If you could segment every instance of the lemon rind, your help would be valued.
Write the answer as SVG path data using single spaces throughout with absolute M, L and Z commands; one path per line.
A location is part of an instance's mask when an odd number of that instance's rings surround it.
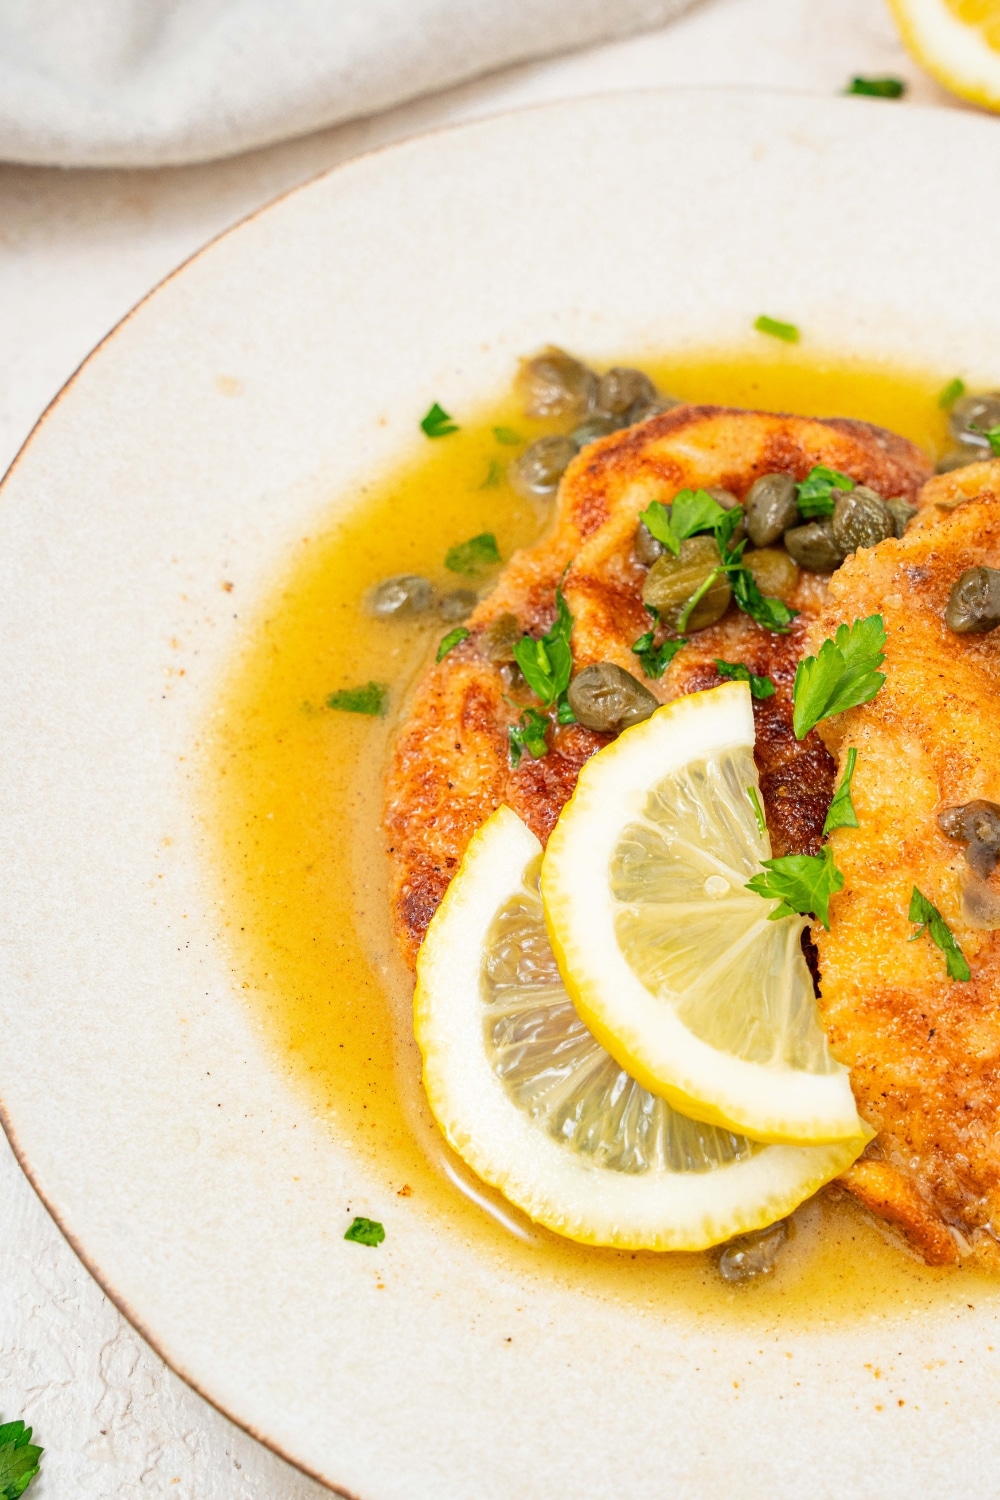
M 1000 56 L 984 39 L 975 27 L 962 22 L 939 0 L 888 0 L 905 46 L 915 60 L 940 83 L 951 92 L 994 111 L 1000 110 Z

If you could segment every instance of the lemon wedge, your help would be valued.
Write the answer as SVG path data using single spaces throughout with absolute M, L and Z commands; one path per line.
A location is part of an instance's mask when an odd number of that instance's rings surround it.
M 687 1115 L 743 1132 L 761 1141 L 813 1144 L 856 1137 L 862 1130 L 846 1069 L 834 1060 L 818 1020 L 813 987 L 800 942 L 804 918 L 769 919 L 775 905 L 744 888 L 772 852 L 762 818 L 758 824 L 759 788 L 753 753 L 755 732 L 749 688 L 738 681 L 672 701 L 589 760 L 550 838 L 540 878 L 548 931 L 570 996 L 591 1032 L 635 1079 Z
M 538 882 L 542 846 L 515 814 L 503 806 L 478 831 L 428 930 L 418 957 L 414 1020 L 428 1102 L 447 1140 L 477 1174 L 535 1220 L 558 1233 L 587 1244 L 662 1250 L 697 1250 L 778 1220 L 848 1166 L 863 1149 L 865 1138 L 823 1146 L 766 1146 L 729 1131 L 687 1119 L 628 1076 L 585 1028 L 566 993 L 546 933 Z
M 1000 9 L 995 0 L 888 0 L 907 50 L 922 67 L 952 92 L 992 110 L 1000 110 Z

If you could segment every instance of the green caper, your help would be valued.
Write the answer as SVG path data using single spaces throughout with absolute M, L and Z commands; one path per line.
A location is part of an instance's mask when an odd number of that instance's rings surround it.
M 937 461 L 936 470 L 938 474 L 948 473 L 970 464 L 983 461 L 990 457 L 990 450 L 969 445 L 962 445 L 947 450 Z
M 514 645 L 522 638 L 523 632 L 516 615 L 506 611 L 484 628 L 478 640 L 478 648 L 488 661 L 498 664 L 510 663 L 515 660 Z
M 953 405 L 949 417 L 949 428 L 953 437 L 963 444 L 976 446 L 986 449 L 988 457 L 989 445 L 985 432 L 1000 424 L 1000 392 L 990 392 L 960 397 Z
M 647 567 L 656 562 L 666 551 L 664 544 L 654 537 L 644 522 L 640 520 L 637 525 L 634 537 L 633 547 L 636 560 Z
M 531 358 L 522 361 L 517 382 L 525 399 L 525 414 L 530 417 L 544 417 L 556 415 L 583 416 L 595 406 L 599 379 L 593 371 L 562 349 L 550 345 Z
M 779 598 L 789 603 L 799 582 L 800 570 L 787 551 L 778 547 L 767 547 L 753 550 L 745 554 L 743 560 L 764 596 Z
M 640 370 L 628 367 L 612 367 L 599 378 L 596 402 L 599 411 L 622 416 L 638 401 L 654 402 L 657 397 L 655 386 L 648 376 Z
M 885 502 L 893 521 L 894 534 L 897 539 L 903 536 L 910 521 L 917 513 L 917 507 L 912 505 L 902 497 L 892 497 Z
M 965 569 L 951 589 L 945 613 L 946 624 L 954 633 L 981 633 L 993 630 L 1000 624 L 1000 571 L 984 566 Z
M 562 476 L 577 451 L 577 445 L 571 436 L 552 435 L 539 439 L 530 445 L 508 466 L 508 478 L 514 489 L 525 498 L 548 498 L 555 494 Z
M 567 695 L 570 706 L 579 723 L 590 730 L 615 733 L 648 719 L 659 706 L 659 701 L 647 688 L 628 672 L 616 664 L 605 661 L 588 666 L 575 675 L 570 683 Z
M 784 544 L 792 558 L 802 567 L 818 573 L 831 573 L 843 562 L 845 553 L 834 536 L 830 519 L 826 518 L 820 521 L 815 521 L 787 530 L 784 536 Z
M 884 500 L 873 490 L 860 485 L 847 492 L 838 492 L 831 521 L 834 538 L 845 554 L 875 545 L 893 535 L 895 530 L 894 520 Z
M 478 600 L 475 592 L 467 589 L 458 589 L 449 592 L 441 597 L 438 604 L 439 613 L 442 619 L 451 623 L 457 623 L 465 620 L 475 607 Z
M 717 1261 L 718 1272 L 729 1283 L 740 1283 L 773 1274 L 777 1258 L 789 1238 L 789 1225 L 787 1220 L 780 1220 L 770 1226 L 736 1237 L 721 1248 Z
M 655 399 L 649 400 L 641 398 L 631 405 L 625 415 L 625 425 L 631 426 L 672 409 L 682 404 L 678 399 L 667 396 L 659 395 Z
M 574 429 L 571 435 L 573 441 L 581 448 L 599 438 L 607 435 L 619 429 L 620 421 L 614 416 L 601 413 L 595 413 Z
M 713 538 L 706 536 L 695 536 L 681 542 L 679 554 L 665 553 L 651 567 L 643 585 L 642 596 L 644 603 L 656 609 L 660 619 L 668 629 L 677 630 L 688 601 L 718 568 L 720 561 L 718 548 Z M 727 576 L 720 573 L 697 602 L 684 624 L 684 631 L 701 629 L 719 620 L 726 611 L 731 601 L 731 588 Z
M 403 574 L 385 579 L 372 589 L 366 598 L 366 608 L 369 613 L 379 618 L 396 618 L 409 616 L 425 612 L 431 608 L 433 601 L 433 587 L 427 579 L 417 575 Z
M 787 529 L 795 525 L 798 519 L 796 480 L 792 474 L 774 472 L 763 475 L 752 485 L 745 503 L 745 515 L 748 534 L 755 547 L 763 548 L 778 540 Z

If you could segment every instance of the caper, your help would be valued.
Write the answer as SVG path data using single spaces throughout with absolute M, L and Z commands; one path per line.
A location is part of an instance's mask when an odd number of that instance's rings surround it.
M 657 610 L 660 619 L 669 629 L 677 630 L 689 600 L 718 568 L 720 560 L 715 540 L 707 536 L 695 536 L 681 542 L 679 554 L 665 553 L 651 567 L 643 585 L 642 596 L 644 602 Z M 725 574 L 719 573 L 698 601 L 684 623 L 684 630 L 699 630 L 719 620 L 726 611 L 731 600 L 731 587 Z
M 567 695 L 570 706 L 579 723 L 590 730 L 615 733 L 648 719 L 659 706 L 658 700 L 647 688 L 628 672 L 615 663 L 604 661 L 585 667 L 571 679 Z
M 524 395 L 526 416 L 533 417 L 564 415 L 583 416 L 595 406 L 599 379 L 588 367 L 560 348 L 550 345 L 531 358 L 521 361 L 518 383 Z
M 506 611 L 484 628 L 478 640 L 478 648 L 488 661 L 498 664 L 509 663 L 515 660 L 514 645 L 522 638 L 523 632 L 516 615 Z
M 508 467 L 508 478 L 514 489 L 525 498 L 548 498 L 556 493 L 560 479 L 577 451 L 577 444 L 570 436 L 552 435 L 537 440 L 526 448 Z
M 425 612 L 431 608 L 433 601 L 433 591 L 431 583 L 419 575 L 402 574 L 387 578 L 374 587 L 367 596 L 366 607 L 369 613 L 380 618 L 398 618 Z
M 465 620 L 475 607 L 478 601 L 475 591 L 464 589 L 457 589 L 442 596 L 439 601 L 438 608 L 441 618 L 447 622 L 456 623 Z
M 682 404 L 678 399 L 663 395 L 659 395 L 654 399 L 645 399 L 641 398 L 631 405 L 625 415 L 625 425 L 631 426 L 672 409 Z
M 874 491 L 864 486 L 856 486 L 852 491 L 838 493 L 831 521 L 833 536 L 845 554 L 875 545 L 893 535 L 895 530 L 894 520 L 884 500 Z
M 573 441 L 581 448 L 598 438 L 605 436 L 619 429 L 621 424 L 616 417 L 600 413 L 596 413 L 587 418 L 584 422 L 574 429 L 571 435 Z
M 978 878 L 985 881 L 992 873 L 1000 857 L 1000 806 L 990 801 L 976 799 L 966 804 L 945 809 L 938 816 L 938 825 L 947 837 L 966 844 L 965 856 L 968 866 Z
M 885 501 L 886 505 L 893 520 L 894 534 L 897 539 L 903 536 L 910 521 L 917 513 L 917 507 L 913 506 L 902 497 L 892 497 Z
M 666 551 L 664 544 L 654 537 L 644 522 L 640 520 L 637 525 L 634 537 L 633 546 L 634 553 L 637 561 L 648 567 L 658 560 Z
M 830 519 L 826 518 L 820 521 L 814 521 L 785 531 L 784 543 L 790 555 L 800 566 L 819 573 L 831 573 L 844 561 L 844 552 L 834 536 Z
M 789 1226 L 787 1220 L 780 1220 L 764 1229 L 751 1232 L 733 1239 L 724 1246 L 718 1257 L 717 1264 L 720 1275 L 728 1282 L 737 1283 L 768 1276 L 773 1273 L 778 1255 L 789 1239 Z
M 965 569 L 951 589 L 945 613 L 946 624 L 954 633 L 980 633 L 992 630 L 1000 624 L 1000 571 L 983 566 Z
M 640 370 L 628 367 L 612 367 L 599 378 L 596 403 L 599 410 L 615 415 L 623 415 L 638 401 L 654 402 L 657 396 L 655 386 L 648 376 Z
M 764 596 L 781 598 L 785 603 L 789 602 L 799 582 L 800 570 L 784 548 L 768 547 L 753 550 L 745 554 L 743 561 Z
M 760 476 L 751 487 L 745 503 L 745 515 L 748 534 L 755 547 L 763 548 L 778 540 L 787 529 L 795 525 L 798 519 L 796 480 L 790 473 L 774 472 Z
M 936 469 L 937 474 L 948 473 L 970 464 L 983 461 L 990 456 L 989 450 L 965 445 L 950 448 L 937 460 Z
M 960 397 L 952 406 L 949 418 L 949 428 L 953 437 L 963 444 L 989 449 L 986 431 L 1000 424 L 1000 392 L 991 392 Z

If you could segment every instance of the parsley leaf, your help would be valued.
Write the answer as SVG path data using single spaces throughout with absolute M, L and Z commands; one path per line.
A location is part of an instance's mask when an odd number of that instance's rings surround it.
M 498 443 L 507 446 L 517 446 L 521 444 L 523 440 L 520 434 L 515 430 L 509 427 L 503 426 L 497 426 L 492 429 L 493 434 Z
M 371 716 L 383 716 L 386 711 L 389 688 L 387 684 L 371 681 L 356 688 L 344 689 L 331 693 L 326 700 L 326 706 L 331 709 Z
M 532 691 L 546 704 L 554 703 L 568 689 L 572 668 L 572 654 L 570 646 L 573 618 L 560 588 L 556 588 L 557 615 L 548 632 L 539 639 L 526 635 L 513 646 L 515 659 Z
M 817 656 L 801 659 L 797 667 L 793 692 L 793 727 L 797 739 L 802 740 L 820 720 L 873 700 L 885 681 L 885 674 L 877 670 L 883 663 L 886 638 L 882 616 L 877 614 L 839 627 L 834 638 L 824 641 Z
M 560 696 L 558 701 L 556 721 L 560 725 L 568 725 L 577 723 L 578 721 L 565 693 Z
M 420 423 L 420 427 L 428 438 L 435 439 L 451 434 L 459 430 L 458 426 L 441 406 L 435 401 Z
M 763 595 L 753 575 L 747 567 L 740 567 L 732 576 L 733 595 L 738 607 L 764 628 L 776 633 L 787 633 L 789 627 L 798 612 L 776 597 Z
M 475 576 L 502 561 L 494 534 L 488 532 L 479 534 L 449 549 L 445 558 L 445 567 L 450 571 L 469 576 Z
M 658 648 L 654 644 L 655 631 L 651 629 L 638 638 L 631 646 L 631 650 L 638 658 L 645 675 L 654 680 L 661 678 L 667 667 L 681 648 L 688 643 L 687 638 L 667 639 Z
M 819 856 L 790 855 L 763 861 L 763 871 L 746 883 L 746 888 L 767 899 L 777 899 L 780 903 L 769 916 L 769 921 L 795 914 L 814 914 L 825 928 L 829 929 L 829 901 L 831 896 L 843 887 L 844 875 L 835 867 L 830 846 L 826 845 Z
M 816 465 L 811 470 L 804 481 L 799 482 L 796 487 L 800 512 L 807 520 L 832 515 L 834 508 L 834 490 L 851 491 L 856 483 L 848 476 L 825 465 Z
M 382 1243 L 386 1237 L 384 1227 L 381 1223 L 358 1215 L 353 1221 L 344 1235 L 345 1240 L 375 1248 Z
M 926 931 L 935 945 L 945 954 L 947 973 L 951 979 L 963 982 L 970 981 L 971 972 L 960 946 L 937 908 L 914 885 L 908 913 L 908 920 L 921 924 L 909 941 L 914 941 Z
M 469 637 L 471 631 L 463 626 L 458 626 L 446 635 L 440 642 L 435 659 L 436 663 L 440 663 L 449 652 L 462 641 Z
M 752 785 L 748 785 L 745 790 L 754 812 L 761 839 L 766 838 L 766 821 L 757 790 Z
M 744 663 L 731 663 L 715 658 L 715 664 L 720 677 L 730 680 L 743 681 L 749 684 L 752 697 L 759 699 L 766 699 L 775 693 L 774 682 L 767 676 L 755 676 Z
M 40 1446 L 31 1444 L 32 1429 L 26 1426 L 22 1420 L 0 1424 L 0 1500 L 16 1500 L 23 1494 L 39 1471 L 39 1458 L 44 1450 Z
M 790 343 L 797 343 L 800 338 L 800 330 L 796 325 L 769 317 L 763 313 L 755 321 L 753 326 L 756 330 L 770 335 Z
M 527 708 L 521 714 L 517 724 L 509 726 L 509 747 L 511 763 L 514 769 L 518 768 L 523 752 L 527 751 L 533 758 L 537 759 L 545 756 L 548 751 L 546 735 L 549 724 L 547 716 L 533 708 Z
M 1000 426 L 995 426 L 989 429 L 974 427 L 971 430 L 982 433 L 987 439 L 993 456 L 1000 456 Z
M 853 746 L 848 749 L 847 760 L 843 776 L 835 791 L 828 810 L 822 831 L 824 837 L 839 827 L 859 827 L 858 821 L 851 797 L 851 784 L 857 758 L 857 750 Z
M 656 500 L 639 516 L 652 535 L 674 554 L 678 555 L 681 541 L 700 532 L 714 530 L 722 524 L 728 513 L 703 489 L 696 490 L 684 489 L 677 493 L 669 507 Z M 737 511 L 737 523 L 741 513 Z
M 956 377 L 946 384 L 939 394 L 938 399 L 938 404 L 941 409 L 949 409 L 959 398 L 965 394 L 966 388 L 964 381 L 960 378 Z
M 482 482 L 477 488 L 481 490 L 495 487 L 500 484 L 504 474 L 504 468 L 496 459 L 490 458 L 488 468 L 485 477 Z
M 844 92 L 849 95 L 857 95 L 893 99 L 901 98 L 906 91 L 906 83 L 893 77 L 866 78 L 862 76 L 855 76 Z

